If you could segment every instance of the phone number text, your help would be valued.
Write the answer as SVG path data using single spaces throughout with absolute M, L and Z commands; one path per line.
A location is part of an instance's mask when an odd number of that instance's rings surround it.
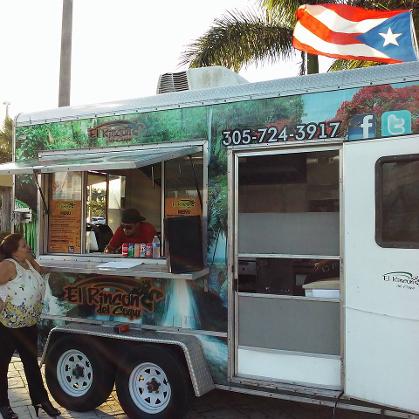
M 221 133 L 223 137 L 222 142 L 224 146 L 241 145 L 264 143 L 273 143 L 291 141 L 301 141 L 319 139 L 319 140 L 337 138 L 342 121 L 332 121 L 330 122 L 311 123 L 305 124 L 299 124 L 294 127 L 290 128 L 286 126 L 280 129 L 275 127 L 261 128 L 255 130 L 249 129 L 238 129 L 226 130 Z

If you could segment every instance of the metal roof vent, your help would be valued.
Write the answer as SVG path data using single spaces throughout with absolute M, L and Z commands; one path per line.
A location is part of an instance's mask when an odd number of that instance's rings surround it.
M 157 94 L 190 90 L 228 86 L 242 84 L 248 82 L 243 77 L 231 70 L 221 66 L 209 66 L 211 67 L 192 68 L 185 71 L 174 73 L 165 73 L 159 77 L 157 89 Z
M 167 73 L 160 75 L 157 90 L 157 94 L 182 91 L 189 90 L 188 80 L 186 70 L 181 72 L 173 73 Z

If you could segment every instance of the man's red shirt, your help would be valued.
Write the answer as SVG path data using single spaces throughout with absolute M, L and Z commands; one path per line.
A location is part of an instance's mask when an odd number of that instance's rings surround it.
M 124 230 L 120 227 L 118 227 L 108 245 L 111 249 L 118 249 L 124 243 L 151 243 L 156 233 L 154 226 L 149 223 L 145 222 L 141 222 L 137 230 L 133 235 L 129 236 L 125 235 Z

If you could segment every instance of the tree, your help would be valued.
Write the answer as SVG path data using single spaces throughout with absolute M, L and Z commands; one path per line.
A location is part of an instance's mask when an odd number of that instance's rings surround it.
M 229 11 L 223 16 L 215 20 L 207 32 L 192 43 L 183 54 L 180 64 L 195 67 L 215 65 L 222 65 L 237 71 L 251 63 L 272 63 L 282 60 L 289 60 L 296 52 L 301 54 L 300 74 L 318 72 L 318 57 L 296 51 L 292 46 L 292 32 L 296 22 L 296 11 L 299 6 L 305 4 L 323 4 L 325 0 L 260 0 L 261 4 L 259 9 L 255 11 Z M 327 2 L 336 4 L 343 3 L 362 7 L 386 10 L 397 9 L 413 9 L 415 27 L 419 28 L 419 9 L 416 0 L 328 0 Z M 370 61 L 336 60 L 330 69 L 334 70 L 374 65 L 378 64 Z
M 12 150 L 13 128 L 13 121 L 10 117 L 6 117 L 4 121 L 3 127 L 0 131 L 0 163 L 8 162 L 12 160 Z
M 0 163 L 8 162 L 12 160 L 12 149 L 13 127 L 13 120 L 6 116 L 2 129 L 0 129 Z M 10 231 L 10 220 L 11 208 L 10 208 L 12 199 L 11 198 L 11 187 L 6 187 L 0 186 L 0 231 Z
M 382 115 L 384 112 L 398 110 L 407 110 L 411 112 L 412 116 L 412 132 L 417 132 L 419 129 L 419 112 L 417 108 L 417 103 L 416 99 L 419 95 L 419 86 L 409 85 L 402 87 L 396 87 L 388 83 L 387 85 L 363 87 L 354 95 L 350 101 L 343 102 L 337 111 L 334 119 L 342 121 L 342 126 L 349 126 L 349 121 L 354 115 L 366 113 L 373 113 L 376 115 Z

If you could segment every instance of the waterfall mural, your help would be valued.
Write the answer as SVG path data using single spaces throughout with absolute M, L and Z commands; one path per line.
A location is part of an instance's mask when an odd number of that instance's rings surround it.
M 171 281 L 168 287 L 166 306 L 164 311 L 165 313 L 161 323 L 163 326 L 184 328 L 196 329 L 200 329 L 200 320 L 195 299 L 191 290 L 186 281 L 181 279 L 176 281 Z

